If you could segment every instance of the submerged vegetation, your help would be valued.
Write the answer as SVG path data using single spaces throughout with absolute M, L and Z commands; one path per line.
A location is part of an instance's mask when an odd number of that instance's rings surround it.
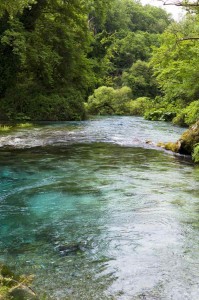
M 11 130 L 13 128 L 10 126 L 4 125 L 0 125 L 0 132 L 6 132 Z
M 11 299 L 18 300 L 38 300 L 38 298 L 35 293 L 29 286 L 34 278 L 31 276 L 20 276 L 15 274 L 6 266 L 2 264 L 0 264 L 0 299 L 5 300 L 13 300 Z
M 0 132 L 2 133 L 6 132 L 4 133 L 19 129 L 23 129 L 24 127 L 24 129 L 29 128 L 33 126 L 33 124 L 31 123 L 25 122 L 27 123 L 18 123 L 10 125 L 0 124 Z

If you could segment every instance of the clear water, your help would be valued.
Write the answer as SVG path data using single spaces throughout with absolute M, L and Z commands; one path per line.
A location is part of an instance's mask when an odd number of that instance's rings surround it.
M 99 299 L 136 300 L 140 299 L 155 300 L 199 300 L 199 167 L 193 165 L 187 158 L 176 156 L 157 148 L 155 144 L 159 141 L 176 141 L 183 130 L 165 123 L 145 121 L 141 118 L 129 117 L 109 117 L 82 122 L 45 123 L 0 137 L 0 260 L 14 268 L 17 272 L 36 275 L 32 286 L 40 296 L 46 294 L 48 299 L 58 300 L 73 299 L 91 300 Z

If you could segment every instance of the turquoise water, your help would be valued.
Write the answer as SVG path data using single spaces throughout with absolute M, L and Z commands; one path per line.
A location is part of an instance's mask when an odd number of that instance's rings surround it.
M 0 138 L 0 223 L 0 260 L 11 266 L 17 272 L 36 275 L 32 287 L 41 296 L 46 294 L 48 299 L 58 300 L 73 299 L 114 299 L 129 300 L 136 299 L 159 300 L 164 299 L 199 300 L 199 214 L 199 168 L 193 165 L 188 158 L 174 155 L 159 149 L 155 146 L 158 141 L 174 141 L 178 139 L 183 129 L 159 122 L 146 122 L 142 118 L 128 117 L 106 117 L 83 122 L 44 123 L 31 128 L 5 135 Z

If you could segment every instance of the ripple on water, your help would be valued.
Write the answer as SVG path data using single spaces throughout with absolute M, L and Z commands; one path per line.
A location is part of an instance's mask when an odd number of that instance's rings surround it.
M 199 170 L 187 162 L 155 149 L 143 148 L 144 140 L 153 138 L 154 143 L 159 139 L 175 139 L 179 132 L 177 128 L 160 123 L 151 123 L 138 118 L 116 118 L 98 119 L 81 123 L 75 123 L 70 130 L 66 130 L 69 122 L 54 126 L 50 124 L 32 130 L 10 135 L 4 145 L 15 138 L 20 138 L 24 148 L 13 151 L 1 151 L 0 172 L 0 219 L 1 223 L 0 234 L 0 258 L 20 272 L 35 274 L 34 287 L 41 295 L 47 291 L 48 299 L 58 300 L 73 299 L 109 299 L 186 300 L 198 300 L 199 276 L 198 265 L 199 261 L 198 214 L 198 188 Z

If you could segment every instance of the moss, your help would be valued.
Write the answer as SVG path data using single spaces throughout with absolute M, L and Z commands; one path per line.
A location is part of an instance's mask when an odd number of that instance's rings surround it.
M 160 147 L 164 148 L 165 149 L 170 151 L 175 152 L 177 153 L 179 150 L 179 144 L 178 142 L 174 143 L 173 142 L 170 142 L 166 143 L 158 143 L 157 146 Z
M 198 121 L 187 130 L 183 133 L 179 140 L 175 143 L 170 142 L 168 143 L 160 143 L 157 145 L 166 149 L 166 150 L 170 150 L 178 153 L 188 155 L 192 155 L 192 158 L 194 162 L 198 163 L 199 161 L 199 121 Z
M 171 152 L 176 152 L 176 154 L 179 150 L 179 145 L 180 144 L 176 143 L 169 142 L 165 144 L 165 149 L 168 150 L 173 151 Z
M 31 296 L 34 294 L 30 288 L 28 286 L 32 281 L 33 277 L 31 276 L 20 276 L 12 272 L 8 266 L 1 264 L 0 265 L 0 300 L 7 300 L 16 299 L 16 297 L 12 296 L 13 291 L 18 290 L 22 291 L 26 291 L 26 293 L 27 297 L 23 297 L 24 300 L 25 299 L 29 299 L 29 295 Z M 36 300 L 36 296 L 35 294 L 35 298 Z M 34 297 L 30 298 L 33 299 L 33 298 Z
M 179 152 L 179 153 L 183 154 L 187 154 L 191 155 L 193 153 L 194 149 L 194 148 L 199 142 L 199 121 L 198 121 L 182 134 L 181 138 L 179 140 L 180 145 Z

